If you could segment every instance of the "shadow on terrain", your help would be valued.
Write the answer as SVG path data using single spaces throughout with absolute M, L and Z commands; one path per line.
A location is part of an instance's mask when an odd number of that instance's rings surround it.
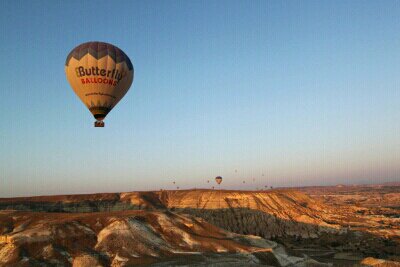
M 393 240 L 387 239 L 365 232 L 354 231 L 350 229 L 346 229 L 338 230 L 334 228 L 283 219 L 274 216 L 261 211 L 244 208 L 216 209 L 205 210 L 186 208 L 184 209 L 171 209 L 176 212 L 202 218 L 208 222 L 221 228 L 234 233 L 249 235 L 256 235 L 282 244 L 293 252 L 294 254 L 296 250 L 308 255 L 312 255 L 317 258 L 322 259 L 312 252 L 319 251 L 321 255 L 325 255 L 329 258 L 333 256 L 332 253 L 354 253 L 362 257 L 391 258 L 391 256 L 398 256 L 398 250 L 400 245 Z
M 340 258 L 334 260 L 335 255 L 341 254 L 344 259 L 340 264 L 346 264 L 343 262 L 358 262 L 358 260 L 345 259 L 347 254 L 355 255 L 361 258 L 372 257 L 386 259 L 398 256 L 399 244 L 392 240 L 380 237 L 367 232 L 360 232 L 345 228 L 339 230 L 332 227 L 283 219 L 268 213 L 248 208 L 230 208 L 220 209 L 184 208 L 174 208 L 168 209 L 175 213 L 188 215 L 201 218 L 210 223 L 228 231 L 239 234 L 256 235 L 283 244 L 291 255 L 301 255 L 305 254 L 317 260 L 325 262 L 341 262 Z M 134 205 L 129 202 L 122 202 L 118 195 L 105 195 L 104 199 L 88 199 L 84 196 L 77 200 L 69 202 L 59 199 L 41 201 L 40 196 L 32 201 L 23 198 L 10 200 L 4 199 L 0 201 L 0 210 L 13 210 L 39 212 L 72 213 L 103 212 L 108 212 L 130 210 L 167 210 L 162 199 L 152 192 L 144 192 L 139 195 L 145 201 L 147 205 Z M 0 225 L 0 234 L 5 234 L 11 230 L 10 222 L 4 220 Z

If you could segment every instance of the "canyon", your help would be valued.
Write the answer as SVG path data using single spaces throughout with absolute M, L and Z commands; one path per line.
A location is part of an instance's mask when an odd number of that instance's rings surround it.
M 130 266 L 134 265 L 159 266 L 201 266 L 212 264 L 216 266 L 336 266 L 400 266 L 400 187 L 394 186 L 366 187 L 336 186 L 330 187 L 312 187 L 255 191 L 194 189 L 186 190 L 166 190 L 142 192 L 107 193 L 79 195 L 44 196 L 0 199 L 0 266 Z

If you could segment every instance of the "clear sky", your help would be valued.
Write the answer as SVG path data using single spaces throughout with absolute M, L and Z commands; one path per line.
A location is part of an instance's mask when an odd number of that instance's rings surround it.
M 0 197 L 12 196 L 94 192 L 108 192 L 173 188 L 172 180 L 182 188 L 211 186 L 205 182 L 219 175 L 224 177 L 223 188 L 251 188 L 269 186 L 285 186 L 370 183 L 400 180 L 400 1 L 101 1 L 8 1 L 0 2 L 0 153 Z M 132 60 L 135 70 L 135 80 L 129 92 L 107 117 L 105 128 L 93 128 L 93 117 L 73 92 L 65 77 L 64 64 L 67 55 L 76 45 L 88 41 L 105 41 L 120 47 Z

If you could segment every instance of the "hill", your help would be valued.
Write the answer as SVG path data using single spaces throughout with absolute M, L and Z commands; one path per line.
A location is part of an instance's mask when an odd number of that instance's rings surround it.
M 370 208 L 341 202 L 331 203 L 324 198 L 321 189 L 314 188 L 310 191 L 285 189 L 261 191 L 201 190 L 182 190 L 49 196 L 0 199 L 0 242 L 0 260 L 21 262 L 27 258 L 32 262 L 47 263 L 51 260 L 72 264 L 76 261 L 97 261 L 105 266 L 112 264 L 119 266 L 142 263 L 174 265 L 190 258 L 190 262 L 217 262 L 232 261 L 241 264 L 248 262 L 252 264 L 270 264 L 274 266 L 289 266 L 293 260 L 300 266 L 311 258 L 319 262 L 328 262 L 338 264 L 356 263 L 367 257 L 398 260 L 398 251 L 400 240 L 399 210 L 390 209 L 391 213 L 381 214 L 367 212 Z M 346 187 L 334 188 L 343 191 Z M 52 251 L 47 257 L 47 250 Z M 23 257 L 27 252 L 30 257 Z

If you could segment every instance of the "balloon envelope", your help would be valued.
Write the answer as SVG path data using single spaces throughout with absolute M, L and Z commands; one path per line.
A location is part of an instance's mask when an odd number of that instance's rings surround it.
M 73 90 L 90 111 L 98 122 L 101 122 L 123 97 L 129 89 L 133 81 L 134 73 L 133 66 L 128 56 L 122 50 L 115 46 L 107 43 L 99 42 L 88 42 L 80 45 L 73 49 L 67 57 L 65 65 L 66 76 Z
M 218 183 L 216 184 L 221 184 L 222 180 L 222 177 L 221 176 L 217 176 L 215 179 L 215 181 Z

